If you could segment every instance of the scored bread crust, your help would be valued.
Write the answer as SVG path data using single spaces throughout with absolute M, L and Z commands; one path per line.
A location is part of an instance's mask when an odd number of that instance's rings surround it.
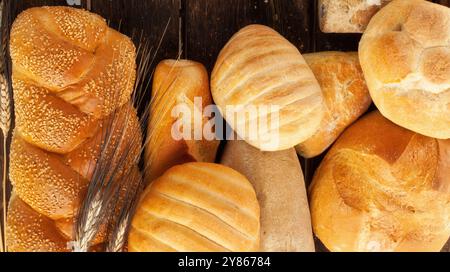
M 213 98 L 225 119 L 241 138 L 253 146 L 266 151 L 276 151 L 290 148 L 310 137 L 318 128 L 323 115 L 324 104 L 319 84 L 297 48 L 274 30 L 268 27 L 260 25 L 248 25 L 235 34 L 220 52 L 211 76 L 211 87 Z M 279 114 L 269 114 L 261 109 L 250 109 L 250 106 L 274 106 L 279 108 Z M 227 110 L 227 106 L 240 106 L 241 108 L 234 111 Z M 255 112 L 258 119 L 245 112 L 249 110 Z M 252 125 L 259 124 L 255 132 L 249 122 L 253 120 Z M 268 122 L 264 122 L 266 118 Z
M 418 133 L 431 137 L 442 139 L 450 139 L 450 23 L 450 8 L 440 5 L 421 0 L 395 0 L 385 7 L 373 17 L 361 40 L 359 47 L 359 55 L 362 68 L 373 100 L 382 114 L 394 123 Z
M 117 157 L 111 161 L 110 167 L 117 170 L 117 180 L 135 166 L 134 158 L 139 155 L 141 143 L 141 131 L 136 111 L 129 101 L 135 79 L 135 49 L 131 39 L 108 27 L 104 19 L 97 15 L 80 9 L 65 7 L 42 7 L 29 9 L 21 13 L 13 23 L 10 42 L 16 127 L 13 133 L 10 157 L 10 176 L 14 196 L 10 204 L 6 239 L 9 251 L 53 251 L 67 250 L 67 243 L 63 250 L 60 245 L 61 237 L 68 241 L 73 239 L 73 224 L 101 154 L 107 157 L 115 152 Z M 126 161 L 120 163 L 119 158 L 125 151 L 130 153 Z M 102 148 L 107 133 L 110 138 L 107 148 Z M 93 243 L 101 243 L 105 237 L 104 233 Z M 33 232 L 38 236 L 34 243 L 42 245 L 33 245 Z M 39 221 L 43 224 L 25 224 Z M 41 230 L 45 227 L 56 231 Z
M 450 228 L 448 224 L 450 217 L 450 141 L 433 139 L 410 131 L 395 125 L 376 111 L 367 115 L 346 130 L 332 148 L 316 171 L 310 190 L 310 202 L 314 232 L 330 251 L 440 251 L 450 236 Z
M 359 62 L 357 52 L 321 52 L 317 53 L 305 54 L 304 57 L 317 79 L 322 90 L 326 107 L 319 129 L 310 138 L 296 146 L 297 152 L 304 157 L 309 158 L 319 155 L 327 149 L 338 137 L 344 130 L 348 126 L 364 113 L 370 106 L 371 100 Z
M 131 228 L 128 240 L 128 251 L 180 251 L 184 252 L 209 251 L 258 251 L 260 236 L 260 213 L 259 206 L 254 189 L 248 180 L 238 172 L 228 167 L 217 164 L 193 162 L 172 167 L 156 180 L 144 191 L 131 224 Z
M 150 182 L 164 173 L 166 170 L 175 165 L 193 161 L 206 162 L 213 162 L 216 156 L 216 152 L 220 142 L 215 139 L 206 139 L 204 134 L 198 135 L 198 131 L 203 133 L 203 129 L 210 119 L 203 116 L 204 108 L 213 104 L 209 86 L 208 73 L 203 65 L 197 62 L 188 60 L 172 60 L 168 59 L 160 62 L 156 68 L 153 80 L 152 96 L 148 126 L 147 139 L 148 144 L 145 149 L 146 177 L 146 181 Z M 172 134 L 172 130 L 175 123 L 181 121 L 181 116 L 175 117 L 174 113 L 175 107 L 180 107 L 181 105 L 189 107 L 191 116 L 191 120 L 183 120 L 183 129 L 188 130 L 192 139 L 187 139 L 175 140 Z M 194 114 L 200 114 L 200 122 L 195 121 Z M 194 104 L 197 98 L 202 104 L 200 105 Z M 201 139 L 193 139 L 196 135 L 201 137 Z M 185 121 L 190 124 L 185 124 Z

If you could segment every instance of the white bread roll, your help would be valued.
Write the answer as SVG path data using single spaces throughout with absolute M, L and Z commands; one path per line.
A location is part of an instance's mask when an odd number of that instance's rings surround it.
M 310 202 L 314 232 L 329 250 L 334 251 L 440 251 L 450 236 L 450 140 L 438 140 L 415 133 L 398 126 L 388 120 L 377 111 L 368 114 L 345 131 L 326 156 L 316 171 L 310 190 Z
M 217 164 L 194 162 L 172 167 L 150 185 L 144 192 L 132 221 L 128 242 L 128 251 L 180 251 L 184 252 L 201 251 L 258 251 L 260 238 L 260 216 L 259 206 L 254 189 L 250 183 L 243 175 L 228 167 Z
M 225 119 L 241 138 L 261 150 L 270 151 L 284 150 L 292 147 L 310 137 L 318 128 L 323 115 L 324 104 L 321 91 L 316 79 L 297 48 L 271 28 L 260 25 L 251 25 L 242 29 L 232 37 L 219 54 L 211 78 L 211 87 L 213 98 Z M 276 106 L 278 110 L 268 108 L 268 112 L 278 112 L 278 115 L 265 113 L 260 106 Z M 228 110 L 226 106 L 242 106 L 233 112 Z M 265 117 L 270 122 L 265 122 Z M 268 125 L 264 127 L 261 123 Z M 252 135 L 253 131 L 257 135 Z
M 360 61 L 373 101 L 384 116 L 393 122 L 412 131 L 431 137 L 443 139 L 450 139 L 450 8 L 422 0 L 395 0 L 385 7 L 373 17 L 361 40 L 359 48 Z
M 358 56 L 356 52 L 318 52 L 304 55 L 306 62 L 311 68 L 321 87 L 326 106 L 326 109 L 319 128 L 310 138 L 296 146 L 297 151 L 302 157 L 309 158 L 319 155 L 327 149 L 349 125 L 366 112 L 371 103 L 371 99 L 364 78 L 359 62 Z
M 227 141 L 221 163 L 230 167 L 245 175 L 254 186 L 261 210 L 261 250 L 268 252 L 276 251 L 283 252 L 310 252 L 315 251 L 307 196 L 302 171 L 298 158 L 294 149 L 274 152 L 263 152 L 249 145 L 245 141 Z

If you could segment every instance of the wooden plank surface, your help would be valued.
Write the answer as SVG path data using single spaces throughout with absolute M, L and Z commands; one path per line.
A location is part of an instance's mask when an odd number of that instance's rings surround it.
M 210 0 L 186 0 L 184 11 L 185 49 L 185 56 L 190 59 L 196 60 L 202 62 L 211 71 L 218 54 L 229 38 L 241 28 L 249 24 L 262 24 L 270 26 L 278 31 L 299 48 L 302 52 L 306 52 L 310 51 L 312 16 L 312 1 L 308 1 L 294 0 L 290 1 L 280 0 L 261 0 L 257 1 L 253 0 L 230 0 L 226 1 Z

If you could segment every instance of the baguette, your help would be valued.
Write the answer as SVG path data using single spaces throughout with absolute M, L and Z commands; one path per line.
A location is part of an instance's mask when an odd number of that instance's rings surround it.
M 194 131 L 199 129 L 203 132 L 203 126 L 210 120 L 202 116 L 201 123 L 195 123 L 192 117 L 189 121 L 191 130 L 189 132 L 191 139 L 187 139 L 175 140 L 172 134 L 172 129 L 174 125 L 181 117 L 174 117 L 173 112 L 174 107 L 181 104 L 187 105 L 191 111 L 193 117 L 194 110 L 203 112 L 203 108 L 213 103 L 209 89 L 208 75 L 206 70 L 202 64 L 193 61 L 185 60 L 165 60 L 160 62 L 156 69 L 153 82 L 150 119 L 148 125 L 148 129 L 147 140 L 148 144 L 145 150 L 146 168 L 146 179 L 148 183 L 160 176 L 168 169 L 175 165 L 193 161 L 206 162 L 213 162 L 216 156 L 216 152 L 220 142 L 215 139 L 210 140 L 206 139 L 201 135 L 202 139 L 194 139 Z M 200 98 L 202 105 L 194 105 L 194 98 Z
M 294 149 L 274 152 L 262 152 L 242 141 L 228 141 L 222 158 L 221 163 L 232 168 L 245 175 L 254 187 L 260 204 L 261 212 L 261 250 L 266 252 L 279 251 L 309 252 L 315 251 L 307 196 L 302 172 L 299 161 Z

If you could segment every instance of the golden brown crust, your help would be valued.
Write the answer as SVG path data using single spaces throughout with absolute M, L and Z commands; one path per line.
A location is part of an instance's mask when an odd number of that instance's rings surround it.
M 188 106 L 191 111 L 195 110 L 203 112 L 204 108 L 212 104 L 212 100 L 209 88 L 208 74 L 203 65 L 197 62 L 186 60 L 164 60 L 158 64 L 156 69 L 153 82 L 151 111 L 149 120 L 147 138 L 148 144 L 145 151 L 145 156 L 147 168 L 146 173 L 147 182 L 151 181 L 163 174 L 166 170 L 175 165 L 193 161 L 206 162 L 213 162 L 216 156 L 216 152 L 219 144 L 219 140 L 208 140 L 203 137 L 197 140 L 190 139 L 175 140 L 172 136 L 172 126 L 179 120 L 174 117 L 172 112 L 174 107 L 182 103 Z M 210 119 L 203 117 L 201 125 L 192 121 L 190 135 L 194 138 L 194 131 L 199 129 L 202 131 L 205 124 Z M 194 103 L 195 98 L 201 98 L 202 105 L 202 109 L 198 108 Z
M 260 233 L 259 218 L 259 207 L 253 187 L 245 177 L 231 168 L 216 164 L 195 162 L 172 167 L 162 176 L 156 180 L 145 190 L 133 219 L 128 241 L 129 251 L 255 251 L 259 249 L 259 237 Z
M 21 13 L 12 25 L 10 46 L 13 68 L 13 82 L 16 125 L 11 146 L 10 176 L 17 199 L 10 203 L 9 222 L 15 229 L 7 239 L 10 250 L 30 251 L 41 250 L 69 250 L 61 247 L 60 236 L 67 240 L 72 239 L 74 222 L 97 163 L 101 155 L 108 158 L 114 155 L 109 166 L 117 171 L 116 183 L 130 169 L 136 167 L 137 159 L 141 149 L 142 135 L 136 111 L 129 101 L 135 78 L 135 48 L 129 38 L 107 27 L 103 18 L 83 10 L 65 7 L 42 7 L 27 10 Z M 16 226 L 25 215 L 31 219 L 29 229 L 23 230 Z M 95 239 L 94 244 L 103 242 L 106 236 L 104 231 Z M 49 240 L 42 245 L 38 245 L 47 235 Z M 55 232 L 56 238 L 47 232 Z M 108 149 L 103 147 L 108 140 Z M 123 159 L 124 154 L 128 154 L 127 159 Z
M 320 88 L 312 72 L 296 47 L 291 44 L 273 29 L 260 25 L 251 25 L 242 29 L 231 38 L 219 55 L 212 73 L 211 84 L 212 94 L 215 102 L 227 121 L 240 137 L 259 149 L 270 151 L 282 150 L 290 148 L 312 136 L 319 126 L 323 113 L 324 104 Z M 258 119 L 266 116 L 269 124 L 265 127 L 261 126 L 256 129 L 256 138 L 248 131 L 253 129 L 248 124 L 255 119 L 245 113 L 250 106 L 262 106 L 279 106 L 279 115 L 261 113 L 260 109 L 256 109 Z M 242 105 L 240 110 L 231 113 L 226 107 Z M 275 122 L 279 116 L 279 123 Z M 277 126 L 272 128 L 270 124 Z
M 310 202 L 314 232 L 331 251 L 440 251 L 450 235 L 448 223 L 450 216 L 450 194 L 447 187 L 450 183 L 448 163 L 449 145 L 448 140 L 439 142 L 435 139 L 420 135 L 395 125 L 386 119 L 378 111 L 369 114 L 346 130 L 326 156 L 324 160 L 316 171 L 310 190 Z
M 317 79 L 321 87 L 326 107 L 325 113 L 320 126 L 313 136 L 312 136 L 304 142 L 296 146 L 297 152 L 304 157 L 309 158 L 319 155 L 327 149 L 338 137 L 344 130 L 348 126 L 352 123 L 367 110 L 371 103 L 371 99 L 359 63 L 358 57 L 356 52 L 321 52 L 319 53 L 305 54 L 304 57 Z
M 28 9 L 19 15 L 12 26 L 10 46 L 13 65 L 13 74 L 18 79 L 24 79 L 35 85 L 43 88 L 53 95 L 78 108 L 81 112 L 92 115 L 97 119 L 107 117 L 115 108 L 124 104 L 128 101 L 133 88 L 135 77 L 135 47 L 129 38 L 106 26 L 104 19 L 94 14 L 82 10 L 66 7 L 42 7 Z M 32 132 L 37 127 L 26 127 Z
M 7 233 L 6 240 L 9 252 L 34 252 L 38 251 L 47 252 L 58 252 L 69 251 L 67 243 L 69 242 L 59 231 L 54 221 L 35 211 L 18 197 L 13 194 L 10 200 L 8 216 Z
M 450 8 L 421 0 L 394 0 L 373 17 L 360 42 L 359 53 L 362 68 L 373 100 L 382 114 L 396 124 L 427 136 L 442 139 L 450 139 L 450 26 L 448 22 L 450 18 Z
M 247 177 L 255 189 L 260 206 L 261 214 L 261 251 L 271 252 L 275 251 L 282 252 L 315 252 L 314 242 L 312 232 L 309 208 L 303 175 L 297 155 L 294 149 L 274 152 L 263 152 L 242 141 L 235 140 L 227 142 L 221 163 L 234 169 Z

